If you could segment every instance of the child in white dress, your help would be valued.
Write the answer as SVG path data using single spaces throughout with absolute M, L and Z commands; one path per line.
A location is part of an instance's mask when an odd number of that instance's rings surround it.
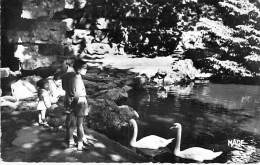
M 38 97 L 39 99 L 37 107 L 38 115 L 38 125 L 48 126 L 48 124 L 46 120 L 46 112 L 51 106 L 51 97 L 49 91 L 49 87 L 48 80 L 44 79 L 42 79 L 37 82 L 38 90 Z

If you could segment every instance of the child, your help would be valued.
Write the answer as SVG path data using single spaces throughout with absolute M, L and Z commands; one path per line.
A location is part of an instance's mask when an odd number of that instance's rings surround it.
M 38 95 L 39 101 L 37 106 L 38 116 L 38 125 L 48 126 L 46 119 L 46 112 L 51 106 L 51 100 L 50 95 L 48 89 L 49 91 L 49 87 L 48 80 L 46 79 L 42 79 L 37 82 L 38 90 Z
M 62 76 L 62 86 L 66 93 L 65 106 L 71 112 L 67 114 L 66 125 L 66 139 L 68 146 L 68 147 L 72 147 L 74 145 L 73 134 L 74 130 L 77 129 L 77 145 L 78 150 L 84 150 L 83 143 L 84 132 L 83 125 L 83 121 L 84 117 L 88 115 L 89 110 L 88 103 L 86 99 L 86 91 L 82 77 L 82 75 L 85 75 L 87 71 L 87 66 L 86 62 L 79 59 L 76 59 L 73 66 L 75 72 L 68 72 Z

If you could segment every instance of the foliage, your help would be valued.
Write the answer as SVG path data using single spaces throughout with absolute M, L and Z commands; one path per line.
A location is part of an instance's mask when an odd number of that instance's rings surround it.
M 135 116 L 133 108 L 130 107 L 125 105 L 123 106 L 117 106 L 117 105 L 114 101 L 107 99 L 97 99 L 93 100 L 88 100 L 91 102 L 89 102 L 91 106 L 92 107 L 90 112 L 88 121 L 87 121 L 90 127 L 93 128 L 104 131 L 108 131 L 106 130 L 111 128 L 116 129 L 120 129 L 121 127 L 126 125 L 131 118 L 135 118 L 137 116 Z
M 181 33 L 177 26 L 178 21 L 179 23 L 179 18 L 177 8 L 183 4 L 177 1 L 154 1 L 130 0 L 119 1 L 115 0 L 100 0 L 98 1 L 90 0 L 82 15 L 85 19 L 95 20 L 101 17 L 103 17 L 109 20 L 108 31 L 103 30 L 103 33 L 108 33 L 108 37 L 111 42 L 122 45 L 127 53 L 134 54 L 140 56 L 144 56 L 151 57 L 159 55 L 168 55 L 173 53 L 179 41 Z M 79 27 L 80 21 L 75 25 Z
M 153 0 L 148 0 L 144 1 L 138 0 L 126 0 L 122 1 L 112 0 L 101 0 L 97 1 L 91 0 L 87 2 L 91 8 L 86 7 L 84 17 L 93 20 L 103 17 L 107 19 L 109 23 L 106 30 L 102 30 L 102 33 L 107 33 L 109 42 L 116 43 L 118 48 L 123 47 L 126 53 L 136 55 L 139 57 L 149 57 L 175 55 L 183 52 L 183 59 L 187 58 L 192 59 L 195 66 L 199 69 L 213 73 L 217 75 L 222 73 L 212 67 L 220 61 L 223 61 L 220 67 L 226 71 L 223 73 L 230 73 L 231 76 L 253 76 L 260 71 L 259 63 L 260 59 L 259 55 L 260 51 L 260 29 L 259 25 L 260 19 L 259 2 L 250 0 L 218 0 L 214 1 L 200 0 L 187 1 L 187 0 L 178 1 L 166 0 L 161 1 Z M 229 63 L 225 63 L 225 61 L 230 61 L 234 67 L 229 67 Z M 244 72 L 240 71 L 240 67 L 244 68 Z M 216 60 L 209 60 L 208 57 L 214 58 Z M 249 74 L 244 74 L 250 72 Z
M 212 1 L 200 1 L 201 9 L 206 9 L 205 11 L 201 10 L 200 19 L 194 26 L 194 30 L 183 32 L 183 36 L 182 45 L 183 49 L 188 50 L 185 54 L 185 58 L 191 58 L 198 67 L 210 71 L 215 70 L 215 74 L 226 74 L 234 76 L 252 76 L 260 71 L 259 63 L 260 35 L 260 29 L 259 25 L 260 19 L 260 12 L 256 2 L 245 0 L 229 0 L 210 2 Z M 226 71 L 219 71 L 214 69 L 213 65 L 219 65 L 221 62 L 220 68 Z M 215 60 L 208 60 L 209 55 Z M 200 55 L 196 58 L 198 51 Z M 210 54 L 206 55 L 210 49 Z M 203 54 L 205 58 L 200 58 Z
M 67 0 L 66 3 L 71 2 L 72 8 L 67 8 L 62 11 L 60 9 L 61 4 L 57 5 L 58 2 L 51 0 L 45 0 L 37 3 L 35 0 L 15 1 L 11 0 L 10 2 L 6 0 L 3 4 L 3 16 L 14 21 L 4 20 L 3 29 L 13 29 L 19 20 L 23 30 L 16 32 L 15 36 L 21 36 L 22 42 L 30 41 L 37 42 L 39 40 L 63 45 L 68 48 L 67 53 L 64 49 L 64 54 L 68 53 L 73 54 L 69 47 L 77 47 L 87 43 L 100 42 L 104 40 L 112 46 L 122 50 L 123 47 L 126 53 L 140 57 L 170 56 L 175 56 L 192 59 L 194 65 L 203 71 L 214 71 L 212 67 L 216 61 L 230 61 L 236 63 L 237 68 L 224 67 L 224 68 L 233 69 L 233 73 L 242 66 L 251 73 L 252 76 L 259 74 L 260 70 L 260 59 L 259 55 L 260 51 L 260 5 L 259 1 L 253 0 L 217 0 L 213 1 L 205 0 L 184 0 L 180 1 L 168 0 L 87 0 L 83 7 L 78 4 L 79 0 Z M 81 29 L 85 30 L 91 41 L 75 43 L 71 37 L 73 32 L 68 31 L 66 40 L 62 38 L 64 30 L 57 24 L 51 22 L 60 21 L 65 18 L 69 18 L 73 24 L 72 29 Z M 21 18 L 22 10 L 35 11 L 35 15 L 40 23 L 33 24 L 29 26 L 22 26 L 27 25 L 20 22 L 27 22 Z M 44 21 L 40 21 L 47 12 L 50 16 L 53 14 L 52 20 Z M 101 26 L 96 24 L 102 17 L 107 26 Z M 9 42 L 15 42 L 19 38 L 13 39 L 7 34 Z M 43 15 L 38 15 L 38 9 L 43 8 Z M 31 27 L 35 30 L 27 31 L 27 27 Z M 208 57 L 212 57 L 217 60 L 208 60 Z M 90 48 L 84 45 L 82 50 Z M 36 5 L 31 5 L 31 2 Z M 92 39 L 99 38 L 99 40 Z

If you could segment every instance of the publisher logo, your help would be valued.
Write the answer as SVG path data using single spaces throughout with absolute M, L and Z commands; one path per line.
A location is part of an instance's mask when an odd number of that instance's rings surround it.
M 244 146 L 244 144 L 247 144 L 243 141 L 245 140 L 235 139 L 230 139 L 232 140 L 228 140 L 228 146 L 233 148 L 234 147 L 239 147 L 239 148 Z

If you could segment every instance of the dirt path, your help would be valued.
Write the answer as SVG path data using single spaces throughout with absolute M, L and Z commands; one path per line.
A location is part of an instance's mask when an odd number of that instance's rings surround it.
M 1 111 L 1 125 L 2 129 L 1 148 L 1 156 L 3 161 L 12 162 L 107 162 L 146 162 L 146 159 L 127 148 L 101 134 L 93 130 L 86 130 L 86 134 L 88 138 L 93 144 L 89 146 L 89 150 L 83 151 L 77 151 L 76 146 L 75 148 L 67 149 L 64 146 L 63 140 L 65 136 L 65 132 L 63 128 L 59 129 L 53 130 L 39 126 L 34 126 L 32 125 L 35 114 L 33 111 L 23 111 L 21 110 L 17 111 L 3 108 Z

